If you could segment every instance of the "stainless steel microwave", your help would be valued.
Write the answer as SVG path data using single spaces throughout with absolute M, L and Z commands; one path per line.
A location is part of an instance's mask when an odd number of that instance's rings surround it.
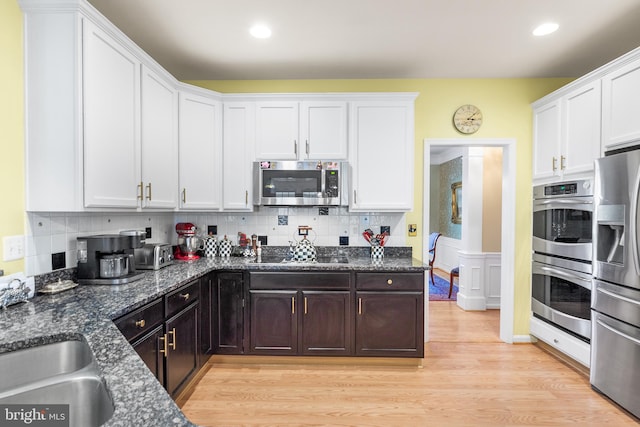
M 341 191 L 344 167 L 342 162 L 303 161 L 260 161 L 254 163 L 254 204 L 264 206 L 337 206 L 341 204 Z

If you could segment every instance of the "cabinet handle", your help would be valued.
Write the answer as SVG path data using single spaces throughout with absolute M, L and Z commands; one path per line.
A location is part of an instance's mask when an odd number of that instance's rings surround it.
M 179 297 L 184 299 L 186 301 L 190 298 L 190 294 L 188 293 L 184 293 L 186 294 L 179 294 Z
M 309 156 L 309 144 L 308 140 L 305 141 L 306 145 L 306 152 L 308 158 Z
M 294 314 L 295 314 L 295 297 L 291 297 L 291 313 Z
M 555 156 L 553 157 L 552 158 L 552 169 L 554 172 L 558 169 L 557 168 L 556 164 L 557 160 Z
M 144 185 L 142 181 L 137 185 L 137 199 L 142 201 L 143 199 L 143 187 Z
M 307 297 L 304 297 L 304 314 L 306 315 L 308 312 L 308 301 Z
M 139 327 L 140 328 L 144 328 L 146 324 L 145 320 L 143 319 L 142 319 L 135 322 L 135 326 Z
M 147 192 L 147 200 L 151 201 L 152 199 L 152 183 L 151 185 L 150 181 L 146 187 L 148 191 Z
M 182 200 L 183 204 L 186 203 L 186 188 L 183 188 L 182 195 Z
M 175 328 L 171 328 L 173 329 L 167 333 L 172 336 L 173 340 L 173 342 L 168 344 L 171 349 L 176 350 L 176 343 L 177 339 L 176 332 Z
M 561 155 L 560 160 L 560 166 L 561 170 L 565 170 L 565 163 L 566 157 Z
M 362 298 L 359 297 L 358 300 L 358 314 L 361 315 L 362 313 Z
M 248 203 L 248 190 L 245 190 L 245 204 L 247 207 Z
M 393 280 L 392 279 L 388 279 L 387 282 L 388 285 L 392 285 L 393 284 Z
M 158 339 L 162 340 L 163 344 L 162 349 L 158 350 L 161 352 L 159 353 L 163 353 L 165 358 L 166 358 L 168 353 L 167 344 L 167 335 L 165 334 Z
M 357 192 L 354 188 L 353 195 L 354 193 L 354 204 L 357 204 Z
M 297 142 L 298 141 L 294 140 L 294 153 L 297 158 Z

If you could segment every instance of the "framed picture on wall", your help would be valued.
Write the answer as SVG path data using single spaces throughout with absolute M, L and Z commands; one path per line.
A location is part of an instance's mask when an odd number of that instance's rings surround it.
M 451 222 L 455 224 L 461 224 L 462 218 L 462 182 L 456 182 L 451 184 L 452 198 L 451 206 L 452 206 L 451 218 Z

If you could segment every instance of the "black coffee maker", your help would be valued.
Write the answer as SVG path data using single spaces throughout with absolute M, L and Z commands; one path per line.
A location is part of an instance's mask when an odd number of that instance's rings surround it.
M 135 264 L 134 249 L 144 246 L 146 235 L 142 232 L 133 230 L 121 232 L 120 234 L 107 234 L 81 237 L 77 237 L 77 256 L 78 260 L 77 275 L 79 284 L 100 284 L 115 285 L 129 283 L 143 277 L 144 272 L 136 271 Z

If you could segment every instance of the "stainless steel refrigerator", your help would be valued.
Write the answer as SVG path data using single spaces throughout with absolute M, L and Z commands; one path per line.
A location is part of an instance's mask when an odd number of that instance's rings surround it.
M 590 380 L 593 388 L 610 398 L 635 416 L 640 418 L 640 205 L 640 149 L 605 156 L 595 161 L 595 166 L 593 255 L 592 318 L 591 363 Z

